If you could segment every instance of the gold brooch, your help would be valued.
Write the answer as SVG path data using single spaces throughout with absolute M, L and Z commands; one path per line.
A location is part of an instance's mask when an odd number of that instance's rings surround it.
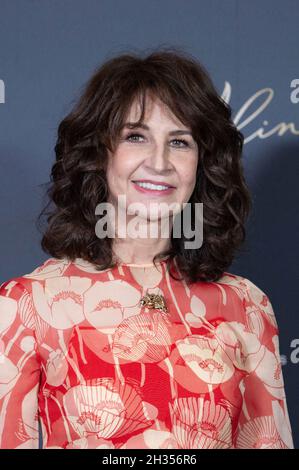
M 141 305 L 144 306 L 148 307 L 150 309 L 156 309 L 164 311 L 162 312 L 167 312 L 168 310 L 167 309 L 165 300 L 163 296 L 159 294 L 155 294 L 151 293 L 153 294 L 146 294 L 140 301 Z

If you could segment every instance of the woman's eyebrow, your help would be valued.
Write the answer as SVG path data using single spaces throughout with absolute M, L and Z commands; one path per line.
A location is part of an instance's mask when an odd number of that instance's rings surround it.
M 150 130 L 150 127 L 145 124 L 137 124 L 133 122 L 127 122 L 121 127 L 126 128 L 141 128 L 146 130 Z M 169 135 L 191 135 L 192 137 L 192 132 L 186 129 L 178 129 L 169 132 Z

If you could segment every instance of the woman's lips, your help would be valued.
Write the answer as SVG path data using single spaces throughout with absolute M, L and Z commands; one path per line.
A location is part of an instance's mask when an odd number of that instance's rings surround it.
M 168 189 L 162 190 L 158 190 L 146 188 L 140 186 L 133 181 L 132 182 L 136 190 L 140 192 L 149 194 L 157 196 L 167 195 L 173 192 L 176 188 L 174 187 L 169 187 Z

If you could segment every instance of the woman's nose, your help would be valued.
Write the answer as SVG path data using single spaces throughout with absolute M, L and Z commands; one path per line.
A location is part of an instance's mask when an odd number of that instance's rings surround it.
M 148 160 L 148 164 L 152 168 L 157 171 L 161 171 L 170 168 L 169 155 L 169 150 L 166 145 L 163 144 L 154 146 L 152 150 Z

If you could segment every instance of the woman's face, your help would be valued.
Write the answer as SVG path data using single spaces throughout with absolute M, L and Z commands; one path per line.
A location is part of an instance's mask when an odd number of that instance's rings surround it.
M 170 111 L 163 103 L 155 99 L 147 100 L 146 112 L 144 124 L 147 128 L 140 128 L 130 129 L 124 125 L 115 152 L 109 155 L 107 171 L 107 177 L 109 193 L 109 201 L 116 205 L 118 195 L 126 195 L 125 202 L 117 206 L 127 211 L 128 206 L 133 203 L 142 203 L 142 208 L 138 215 L 138 217 L 155 220 L 154 214 L 150 206 L 151 203 L 164 203 L 163 208 L 159 213 L 159 217 L 164 217 L 167 212 L 165 208 L 174 203 L 178 203 L 182 211 L 182 204 L 188 202 L 196 182 L 196 174 L 198 159 L 198 147 L 190 132 Z M 125 122 L 134 122 L 138 120 L 140 110 L 135 101 Z M 136 182 L 148 180 L 159 186 L 141 187 Z M 169 185 L 172 188 L 164 189 L 160 186 Z M 174 213 L 180 212 L 175 209 Z

